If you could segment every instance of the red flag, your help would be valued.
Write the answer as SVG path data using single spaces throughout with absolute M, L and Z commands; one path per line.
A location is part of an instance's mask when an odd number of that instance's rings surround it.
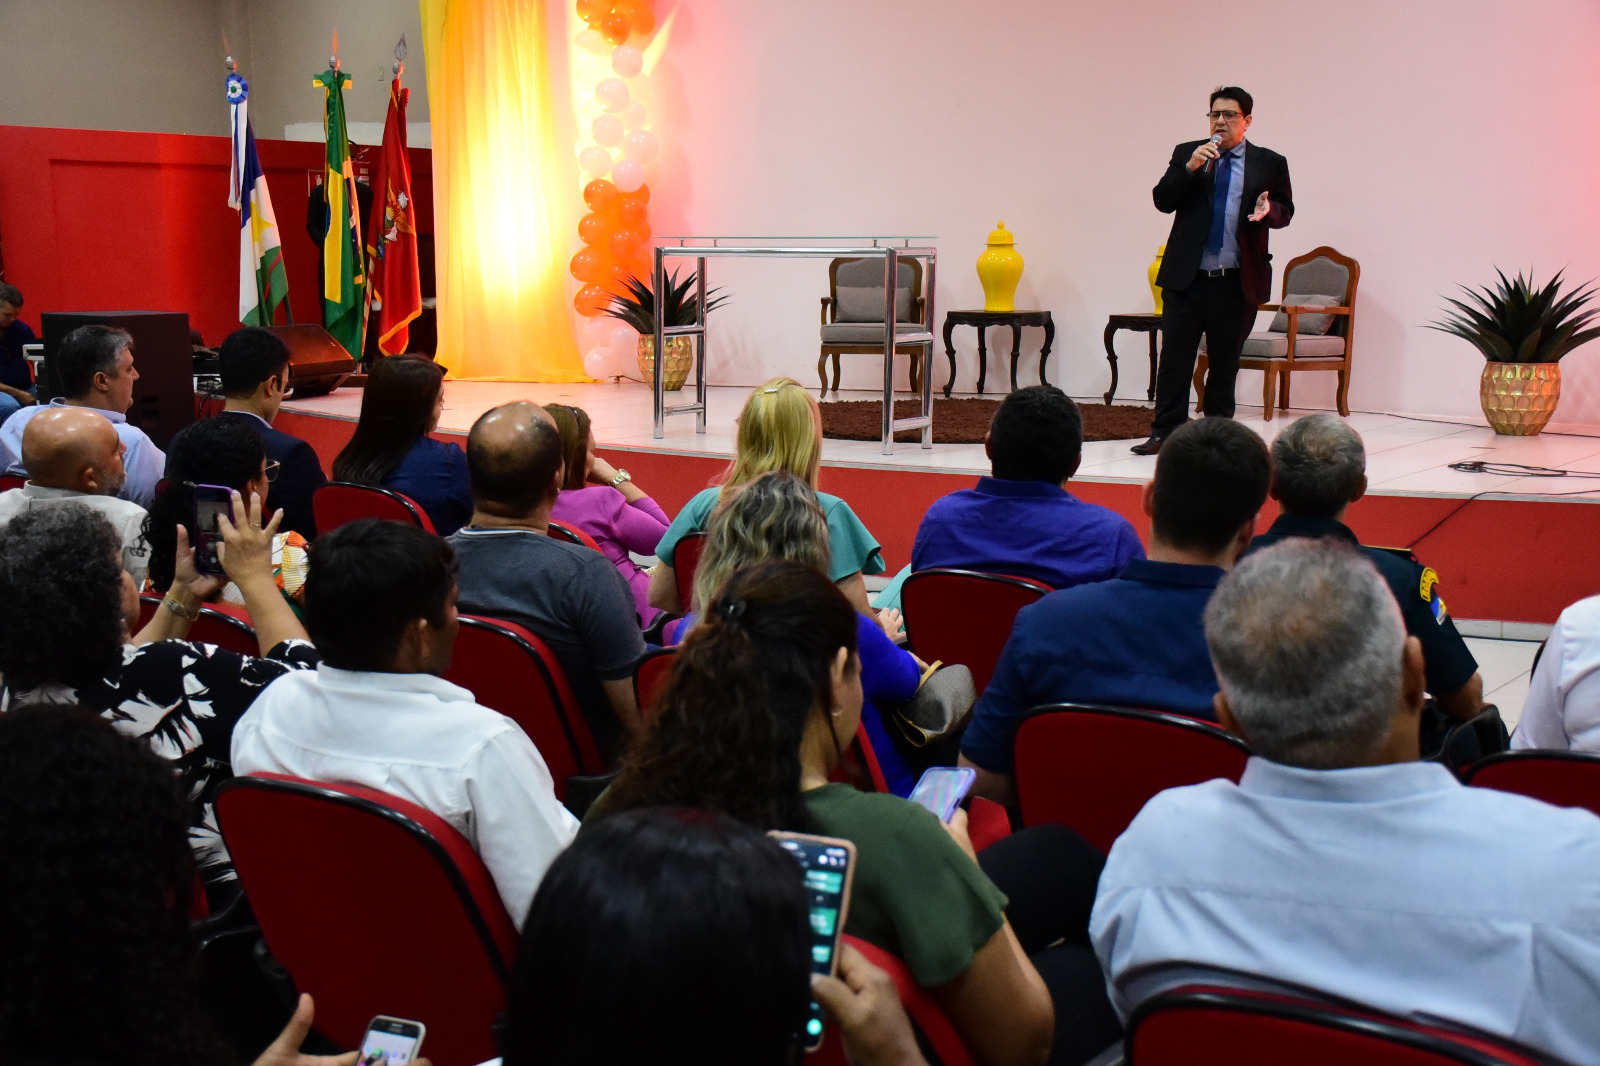
M 405 353 L 409 339 L 409 323 L 421 313 L 421 303 L 417 240 L 406 139 L 406 108 L 410 90 L 402 88 L 397 74 L 391 85 L 391 93 L 378 167 L 372 186 L 374 193 L 372 215 L 367 231 L 371 308 L 378 313 L 379 348 L 385 355 Z

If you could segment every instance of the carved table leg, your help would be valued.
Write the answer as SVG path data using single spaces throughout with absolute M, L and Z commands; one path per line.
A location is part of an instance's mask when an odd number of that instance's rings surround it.
M 1013 343 L 1011 355 L 1011 366 L 1010 370 L 1011 386 L 1011 391 L 1015 392 L 1018 386 L 1017 379 L 1018 362 L 1020 357 L 1021 326 L 1013 321 L 1011 326 L 1013 333 Z
M 944 391 L 946 398 L 950 398 L 952 392 L 956 371 L 955 351 L 953 345 L 953 331 L 956 323 L 947 316 L 943 332 L 945 348 L 949 364 L 949 375 Z M 931 374 L 931 357 L 929 363 L 929 371 Z
M 987 353 L 986 348 L 986 327 L 982 325 L 977 326 L 978 341 L 979 371 L 977 385 L 977 391 L 980 396 L 985 390 Z
M 1103 333 L 1103 339 L 1111 374 L 1111 380 L 1109 389 L 1104 395 L 1104 403 L 1108 406 L 1112 404 L 1118 381 L 1118 363 L 1113 343 L 1114 336 L 1118 328 L 1114 323 L 1108 322 Z
M 1150 373 L 1147 394 L 1147 400 L 1154 403 L 1156 392 L 1156 383 L 1158 359 L 1158 344 L 1157 339 L 1159 331 L 1153 330 L 1148 333 Z
M 1055 329 L 1052 317 L 1046 317 L 1044 324 L 1045 335 L 1043 345 L 1040 354 L 1040 385 L 1047 385 L 1046 371 L 1048 358 L 1051 351 Z

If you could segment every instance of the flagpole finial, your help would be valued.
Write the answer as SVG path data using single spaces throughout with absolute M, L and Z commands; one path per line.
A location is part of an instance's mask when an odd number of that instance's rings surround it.
M 393 52 L 394 57 L 393 70 L 395 76 L 397 77 L 403 72 L 404 66 L 403 61 L 407 54 L 407 44 L 405 35 L 403 33 Z
M 230 55 L 225 58 L 225 69 L 230 73 L 237 73 L 237 65 L 233 57 Z
M 337 53 L 338 51 L 338 37 L 337 28 L 335 27 L 332 33 L 332 53 L 329 61 L 331 70 L 340 71 L 340 65 Z

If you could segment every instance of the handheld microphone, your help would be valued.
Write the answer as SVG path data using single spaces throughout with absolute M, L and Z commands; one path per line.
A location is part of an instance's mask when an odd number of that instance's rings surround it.
M 1203 170 L 1207 173 L 1214 171 L 1216 163 L 1216 158 L 1212 158 L 1207 161 Z M 1214 146 L 1219 145 L 1222 139 L 1222 134 L 1213 134 L 1208 142 Z

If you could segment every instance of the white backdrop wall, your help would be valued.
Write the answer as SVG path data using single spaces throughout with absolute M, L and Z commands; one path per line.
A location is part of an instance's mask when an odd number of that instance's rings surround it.
M 1050 378 L 1079 397 L 1103 393 L 1108 375 L 1100 336 L 1108 313 L 1152 309 L 1144 273 L 1171 220 L 1155 211 L 1149 195 L 1176 141 L 1205 136 L 1206 93 L 1220 83 L 1242 84 L 1257 100 L 1251 140 L 1287 155 L 1298 209 L 1293 225 L 1272 235 L 1275 264 L 1324 243 L 1362 262 L 1351 406 L 1361 409 L 1480 417 L 1475 393 L 1481 362 L 1464 343 L 1424 328 L 1457 282 L 1485 283 L 1496 266 L 1587 280 L 1600 274 L 1600 5 L 1591 0 L 1338 0 L 1331 4 L 1241 0 L 1221 7 L 1173 0 L 803 0 L 685 0 L 650 95 L 664 149 L 653 173 L 655 233 L 938 235 L 940 311 L 982 303 L 973 264 L 996 220 L 1005 219 L 1027 261 L 1017 306 L 1050 308 L 1058 327 Z M 825 261 L 778 263 L 715 263 L 710 278 L 735 298 L 713 317 L 712 382 L 753 384 L 781 372 L 813 385 Z M 1600 422 L 1600 342 L 1567 359 L 1561 420 Z M 1123 400 L 1144 396 L 1144 337 L 1120 334 Z M 1296 384 L 1295 406 L 1331 406 L 1333 375 Z M 977 364 L 972 331 L 958 331 L 958 389 L 971 390 Z M 845 386 L 874 387 L 882 365 L 870 357 L 846 357 Z M 1239 399 L 1259 402 L 1260 375 L 1241 374 Z M 1039 333 L 1027 331 L 1024 352 L 1037 350 Z M 1004 372 L 991 354 L 991 389 Z

